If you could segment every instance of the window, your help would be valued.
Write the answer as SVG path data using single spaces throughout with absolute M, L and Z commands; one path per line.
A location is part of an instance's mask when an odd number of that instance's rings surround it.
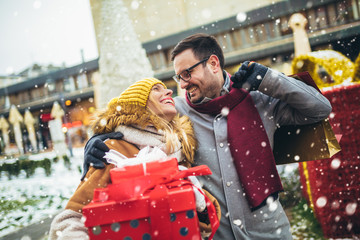
M 64 91 L 67 92 L 71 92 L 76 90 L 75 82 L 73 77 L 72 76 L 67 78 L 64 81 Z
M 164 56 L 164 52 L 162 51 L 156 51 L 158 52 L 154 52 L 148 55 L 148 57 L 152 66 L 153 70 L 158 70 L 162 68 L 165 68 L 167 65 L 166 61 L 166 57 Z
M 289 28 L 288 19 L 289 17 L 284 16 L 280 18 L 280 27 L 282 35 L 287 35 L 292 33 L 292 31 L 290 27 Z
M 309 28 L 310 32 L 312 32 L 316 30 L 317 30 L 316 13 L 314 9 L 309 9 L 307 13 L 307 18 L 309 26 Z
M 331 4 L 327 6 L 327 10 L 328 20 L 331 26 L 332 24 L 333 26 L 336 25 L 336 17 L 337 19 L 336 13 L 337 15 L 336 11 L 335 6 L 334 4 Z
M 0 108 L 3 109 L 7 107 L 5 105 L 6 101 L 6 96 L 0 96 L 0 105 L 1 107 Z
M 338 15 L 337 22 L 339 24 L 345 24 L 347 19 L 347 15 L 348 13 L 346 8 L 346 4 L 344 2 L 340 2 L 336 4 L 337 14 Z
M 316 21 L 318 22 L 319 26 L 321 29 L 326 28 L 328 23 L 327 24 L 327 19 L 326 14 L 325 7 L 319 7 L 317 10 L 317 17 Z
M 231 36 L 232 44 L 235 49 L 237 49 L 241 48 L 242 44 L 243 44 L 243 40 L 240 30 L 241 32 L 241 29 L 237 29 L 231 32 Z
M 82 89 L 88 87 L 88 82 L 86 73 L 81 73 L 81 74 L 77 76 L 77 85 L 78 89 Z
M 92 76 L 93 72 L 86 72 L 87 82 L 88 86 L 92 86 L 93 85 L 91 79 L 92 81 Z
M 24 90 L 23 92 L 19 93 L 20 102 L 22 103 L 26 103 L 30 101 L 30 98 L 28 90 Z
M 262 42 L 267 40 L 268 36 L 267 36 L 264 24 L 259 24 L 255 26 L 255 37 L 257 41 L 258 42 Z
M 55 87 L 55 82 L 53 80 L 49 79 L 48 79 L 46 84 L 45 85 L 45 93 L 47 90 L 47 94 L 50 95 L 54 94 L 55 93 L 56 85 Z
M 216 36 L 216 37 L 221 47 L 225 54 L 227 52 L 233 51 L 233 47 L 231 42 L 231 38 L 229 33 L 221 33 Z
M 55 82 L 55 91 L 56 93 L 60 93 L 64 91 L 64 80 L 62 79 Z
M 12 94 L 9 96 L 11 105 L 16 105 L 20 104 L 19 94 L 17 93 L 13 93 L 15 94 Z

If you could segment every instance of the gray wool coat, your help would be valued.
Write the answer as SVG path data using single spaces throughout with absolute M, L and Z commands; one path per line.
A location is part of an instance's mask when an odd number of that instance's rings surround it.
M 258 240 L 281 239 L 292 239 L 289 221 L 278 199 L 268 198 L 265 205 L 253 211 L 250 208 L 243 191 L 240 183 L 237 174 L 230 151 L 227 139 L 227 117 L 220 115 L 214 116 L 197 112 L 187 104 L 185 99 L 181 97 L 176 97 L 175 101 L 178 112 L 183 115 L 188 115 L 193 123 L 199 146 L 195 158 L 195 164 L 200 165 L 204 164 L 209 166 L 213 173 L 212 175 L 199 177 L 205 189 L 211 192 L 220 203 L 222 214 L 220 225 L 214 239 L 254 239 Z M 326 118 L 331 113 L 331 106 L 329 101 L 315 89 L 297 80 L 270 69 L 268 69 L 257 91 L 249 92 L 260 115 L 272 148 L 274 144 L 273 138 L 277 126 L 295 124 L 303 125 L 317 122 Z M 221 95 L 227 93 L 230 83 L 228 74 L 224 72 L 225 82 Z

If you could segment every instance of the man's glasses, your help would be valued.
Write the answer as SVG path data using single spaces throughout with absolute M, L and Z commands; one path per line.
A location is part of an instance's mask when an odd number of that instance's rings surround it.
M 179 84 L 181 79 L 186 82 L 190 81 L 191 77 L 191 73 L 192 69 L 193 69 L 199 65 L 207 61 L 210 57 L 210 55 L 199 62 L 192 66 L 184 70 L 179 74 L 173 76 L 173 79 Z

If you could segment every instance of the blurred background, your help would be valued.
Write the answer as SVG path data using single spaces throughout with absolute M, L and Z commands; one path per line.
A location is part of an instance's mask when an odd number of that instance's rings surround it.
M 143 77 L 152 75 L 161 80 L 178 95 L 184 95 L 172 78 L 174 72 L 170 58 L 171 49 L 182 39 L 194 33 L 204 32 L 215 36 L 223 48 L 225 55 L 225 69 L 232 75 L 244 60 L 252 60 L 289 75 L 302 71 L 309 71 L 324 95 L 330 99 L 334 109 L 330 118 L 331 126 L 344 136 L 340 143 L 343 155 L 336 154 L 333 158 L 306 164 L 298 163 L 279 166 L 286 189 L 282 200 L 292 224 L 295 239 L 356 238 L 360 232 L 360 200 L 358 175 L 360 171 L 358 121 L 360 102 L 359 98 L 360 0 L 255 0 L 251 1 L 235 0 L 218 1 L 208 0 L 106 0 L 101 1 L 91 0 L 0 0 L 0 7 L 0 103 L 0 126 L 1 130 L 0 153 L 0 207 L 1 211 L 0 238 L 9 239 L 45 239 L 52 216 L 62 209 L 78 184 L 81 175 L 83 147 L 91 134 L 89 126 L 96 110 L 104 107 L 109 99 L 118 95 L 131 83 Z

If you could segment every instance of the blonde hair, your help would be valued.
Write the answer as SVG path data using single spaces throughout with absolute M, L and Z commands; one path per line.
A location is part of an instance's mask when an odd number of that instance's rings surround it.
M 168 153 L 172 152 L 176 150 L 177 143 L 180 141 L 182 149 L 186 159 L 190 164 L 194 164 L 194 156 L 197 145 L 195 135 L 193 131 L 193 127 L 188 117 L 184 116 L 180 117 L 178 113 L 171 121 L 167 121 L 167 120 L 159 116 L 159 122 L 158 122 L 161 127 L 160 129 L 164 131 L 165 135 L 166 143 L 166 147 L 169 152 Z M 150 93 L 148 101 L 152 102 L 159 112 L 162 112 L 162 108 L 160 107 L 160 103 L 154 100 Z M 147 111 L 148 111 L 153 115 L 157 115 L 151 109 L 146 106 Z M 189 125 L 186 127 L 184 126 Z

